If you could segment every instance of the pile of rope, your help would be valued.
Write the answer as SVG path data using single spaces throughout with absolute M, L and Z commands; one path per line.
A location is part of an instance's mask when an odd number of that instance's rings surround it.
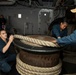
M 23 40 L 37 44 L 42 46 L 55 47 L 60 47 L 58 45 L 53 43 L 50 41 L 51 42 L 47 41 L 41 40 L 40 39 L 32 38 L 28 36 L 16 35 L 14 35 L 14 37 L 19 39 Z
M 59 64 L 55 65 L 57 66 L 51 67 L 46 67 L 48 68 L 40 67 L 32 66 L 25 63 L 20 60 L 19 55 L 18 53 L 16 60 L 17 61 L 16 68 L 18 72 L 22 75 L 59 75 L 61 71 L 61 69 L 62 63 L 60 61 Z

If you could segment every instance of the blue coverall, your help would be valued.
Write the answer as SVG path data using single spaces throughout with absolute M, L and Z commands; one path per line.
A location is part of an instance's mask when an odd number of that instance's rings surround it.
M 76 44 L 76 30 L 71 34 L 69 35 L 59 39 L 57 39 L 57 43 L 60 45 L 66 45 L 73 44 L 71 45 Z
M 56 25 L 54 25 L 52 29 L 52 36 L 56 38 L 61 37 L 67 36 L 67 28 L 61 31 L 60 29 L 60 25 L 58 24 Z
M 6 44 L 0 37 L 0 70 L 2 70 L 4 72 L 9 72 L 11 70 L 11 66 L 10 66 L 9 62 L 15 61 L 16 57 L 16 54 L 14 54 L 10 51 L 10 47 L 5 53 L 2 52 L 3 48 Z

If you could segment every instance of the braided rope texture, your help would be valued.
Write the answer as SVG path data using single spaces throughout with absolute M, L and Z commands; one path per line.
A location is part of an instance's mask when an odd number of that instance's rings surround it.
M 25 63 L 20 60 L 19 55 L 18 53 L 16 60 L 17 60 L 16 68 L 18 72 L 22 75 L 59 75 L 61 71 L 61 67 L 62 65 L 60 61 L 59 64 L 53 67 L 48 68 L 38 67 L 32 66 Z
M 30 42 L 44 46 L 46 46 L 51 47 L 49 46 L 54 47 L 60 47 L 58 45 L 51 42 L 38 39 L 32 38 L 28 36 L 16 35 L 15 33 L 14 38 L 16 38 L 28 41 L 29 42 Z
M 23 43 L 31 46 L 38 47 L 43 47 L 43 46 L 30 42 L 29 42 L 25 40 L 19 40 Z

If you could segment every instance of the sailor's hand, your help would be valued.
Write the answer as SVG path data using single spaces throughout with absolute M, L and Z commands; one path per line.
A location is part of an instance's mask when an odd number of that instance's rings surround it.
M 57 40 L 51 40 L 51 42 L 56 43 L 57 43 Z
M 10 35 L 9 40 L 11 42 L 13 42 L 14 38 L 14 36 L 12 35 Z
M 52 40 L 51 42 L 55 44 L 57 48 L 58 46 L 59 48 L 58 42 L 57 44 L 57 40 Z

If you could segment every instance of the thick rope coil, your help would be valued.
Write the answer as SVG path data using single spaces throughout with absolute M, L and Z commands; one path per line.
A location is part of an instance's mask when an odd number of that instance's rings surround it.
M 20 39 L 25 40 L 29 42 L 30 42 L 44 46 L 55 47 L 59 47 L 59 46 L 51 42 L 42 40 L 37 39 L 26 36 L 18 35 L 14 35 L 14 37 Z
M 59 64 L 53 67 L 48 68 L 38 67 L 32 66 L 27 64 L 23 62 L 19 59 L 19 55 L 18 53 L 16 60 L 17 58 L 17 62 L 16 67 L 18 72 L 22 75 L 59 75 L 61 71 L 61 67 L 62 65 L 60 61 Z

